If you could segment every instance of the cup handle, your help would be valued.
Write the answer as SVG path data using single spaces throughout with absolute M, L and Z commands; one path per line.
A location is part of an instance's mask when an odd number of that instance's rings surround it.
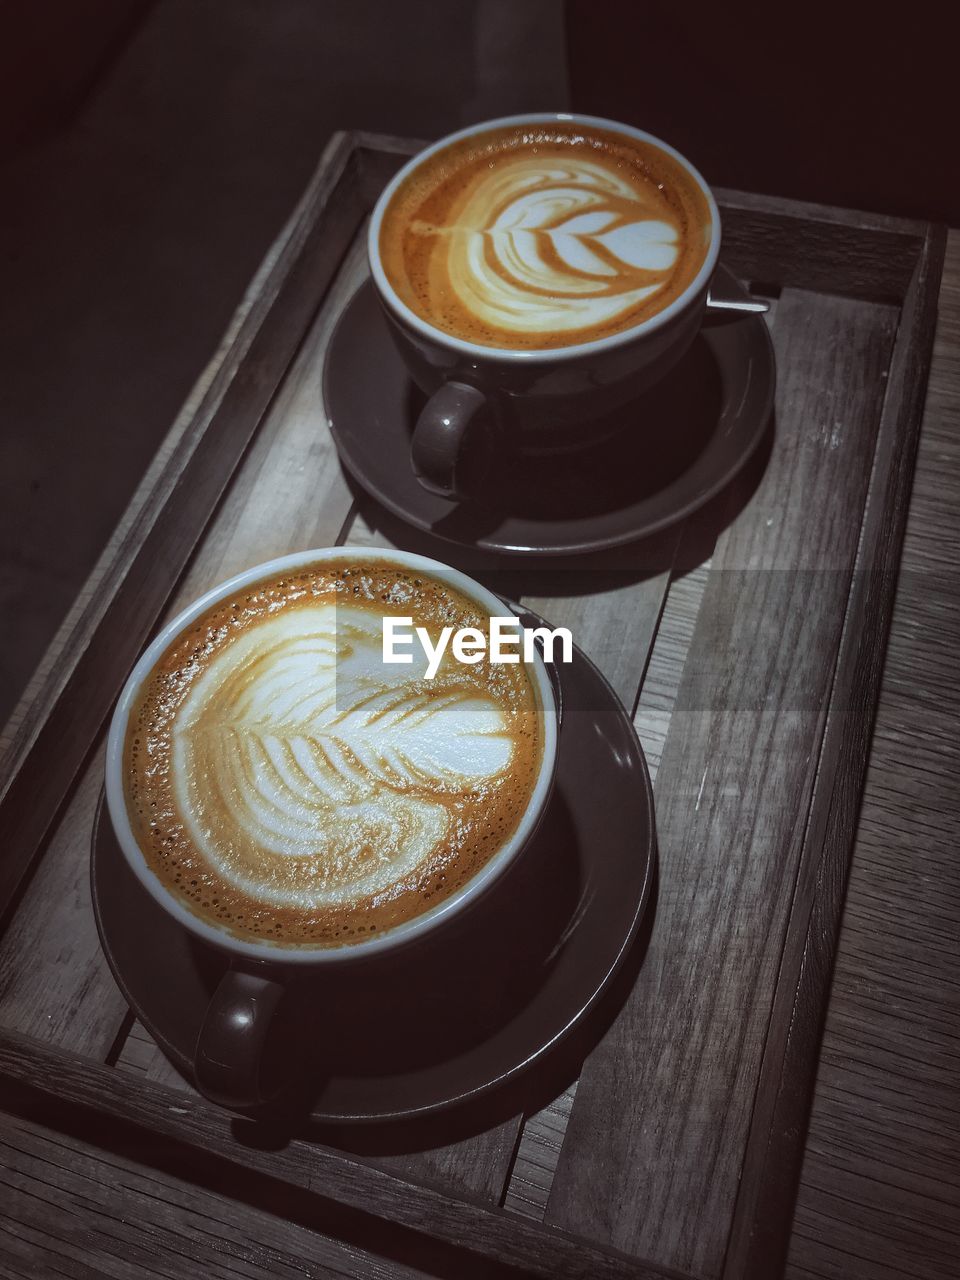
M 209 1005 L 198 1039 L 195 1056 L 196 1083 L 201 1093 L 211 1101 L 227 1107 L 240 1109 L 252 1107 L 267 1100 L 261 1089 L 261 1062 L 265 1041 L 284 988 L 279 982 L 248 970 L 232 967 L 223 975 Z
M 447 498 L 461 498 L 467 496 L 468 478 L 475 483 L 481 478 L 482 462 L 477 449 L 486 433 L 484 419 L 488 417 L 488 401 L 481 391 L 467 384 L 451 381 L 442 385 L 430 398 L 419 414 L 412 438 L 411 459 L 414 473 L 422 486 L 431 492 Z

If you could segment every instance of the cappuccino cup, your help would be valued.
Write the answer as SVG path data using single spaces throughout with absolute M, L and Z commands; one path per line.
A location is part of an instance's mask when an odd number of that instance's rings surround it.
M 294 554 L 256 566 L 211 590 L 164 627 L 134 668 L 116 706 L 107 742 L 105 799 L 122 856 L 151 898 L 194 938 L 221 951 L 231 963 L 211 1000 L 194 1055 L 197 1085 L 211 1100 L 242 1109 L 265 1100 L 260 1068 L 273 1014 L 291 981 L 362 961 L 374 968 L 398 948 L 449 927 L 503 875 L 530 844 L 550 798 L 557 756 L 558 705 L 548 667 L 533 648 L 501 663 L 476 645 L 438 649 L 442 631 L 483 633 L 510 610 L 486 588 L 458 571 L 422 556 L 389 550 L 330 548 Z M 382 637 L 401 623 L 424 642 L 388 659 Z
M 579 448 L 603 438 L 603 421 L 665 375 L 687 351 L 703 322 L 720 245 L 720 220 L 715 198 L 697 170 L 677 150 L 642 130 L 592 116 L 543 113 L 500 118 L 456 132 L 419 153 L 397 173 L 378 198 L 368 230 L 368 252 L 372 278 L 394 341 L 415 383 L 427 397 L 410 441 L 412 466 L 424 488 L 449 498 L 469 496 L 488 472 L 508 466 L 512 454 L 547 454 Z

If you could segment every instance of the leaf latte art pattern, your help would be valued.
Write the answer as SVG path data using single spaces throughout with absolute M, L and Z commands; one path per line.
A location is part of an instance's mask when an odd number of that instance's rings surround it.
M 259 904 L 308 909 L 347 905 L 385 890 L 429 859 L 455 822 L 458 797 L 495 784 L 512 762 L 513 744 L 500 706 L 476 686 L 447 670 L 427 685 L 422 661 L 406 666 L 382 665 L 381 613 L 358 606 L 330 603 L 284 610 L 241 634 L 214 657 L 181 706 L 173 730 L 172 773 L 177 807 L 195 845 L 226 882 Z
M 374 258 L 399 301 L 423 321 L 464 341 L 506 350 L 541 350 L 581 344 L 621 332 L 656 316 L 694 284 L 715 244 L 715 216 L 708 191 L 687 163 L 653 138 L 587 121 L 548 119 L 509 122 L 452 139 L 412 162 L 375 214 L 372 232 L 377 237 Z
M 414 224 L 414 233 L 441 238 L 446 248 L 438 261 L 465 310 L 489 326 L 510 330 L 566 332 L 609 323 L 662 289 L 678 256 L 679 228 L 641 200 L 635 188 L 611 170 L 582 158 L 547 166 L 535 156 L 519 156 L 495 168 L 476 182 L 452 222 L 444 227 Z

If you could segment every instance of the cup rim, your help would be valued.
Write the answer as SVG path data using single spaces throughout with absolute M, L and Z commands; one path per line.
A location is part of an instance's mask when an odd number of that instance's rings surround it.
M 542 709 L 543 741 L 539 771 L 528 805 L 515 831 L 473 877 L 443 901 L 419 915 L 372 937 L 332 946 L 286 945 L 237 937 L 193 913 L 152 871 L 134 835 L 127 809 L 123 781 L 123 756 L 130 714 L 147 676 L 169 645 L 209 607 L 241 589 L 280 572 L 338 560 L 380 560 L 419 570 L 449 582 L 492 616 L 507 607 L 499 597 L 461 571 L 432 558 L 393 549 L 333 547 L 294 553 L 257 564 L 210 589 L 166 624 L 143 652 L 127 679 L 113 713 L 107 739 L 105 775 L 106 804 L 114 833 L 130 869 L 155 901 L 194 935 L 238 957 L 291 966 L 357 961 L 386 952 L 428 933 L 474 901 L 508 868 L 536 830 L 550 798 L 556 767 L 558 743 L 557 707 L 550 678 L 539 652 L 528 666 Z
M 589 114 L 562 112 L 534 112 L 503 116 L 466 127 L 447 135 L 418 152 L 401 167 L 380 193 L 371 216 L 367 236 L 368 262 L 380 297 L 398 319 L 429 339 L 469 357 L 503 360 L 520 363 L 535 362 L 557 363 L 581 355 L 617 348 L 659 329 L 683 312 L 707 285 L 716 267 L 721 243 L 721 221 L 715 197 L 702 175 L 684 155 L 655 135 L 627 124 Z M 604 337 L 558 347 L 517 349 L 488 346 L 457 337 L 431 324 L 404 303 L 388 280 L 380 259 L 379 242 L 383 216 L 392 196 L 405 179 L 427 159 L 462 139 L 499 128 L 519 124 L 547 123 L 552 121 L 570 122 L 604 129 L 653 144 L 675 159 L 696 182 L 707 202 L 711 216 L 710 238 L 704 260 L 694 278 L 676 298 L 656 314 L 626 329 Z

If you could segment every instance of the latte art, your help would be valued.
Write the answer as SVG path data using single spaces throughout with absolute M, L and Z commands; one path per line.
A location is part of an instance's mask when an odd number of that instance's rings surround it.
M 382 662 L 382 623 L 385 612 L 414 613 L 421 624 L 436 628 L 462 616 L 467 626 L 482 623 L 467 600 L 439 583 L 413 582 L 393 564 L 310 571 L 216 607 L 164 660 L 148 685 L 127 745 L 130 810 L 151 865 L 198 910 L 238 933 L 329 945 L 406 920 L 440 900 L 483 865 L 515 827 L 532 789 L 540 751 L 535 695 L 523 667 L 464 666 L 449 658 L 429 682 L 423 653 L 404 667 Z
M 404 682 L 385 680 L 397 670 L 381 666 L 381 616 L 345 605 L 298 608 L 262 622 L 219 655 L 188 696 L 174 724 L 173 772 L 177 803 L 194 842 L 225 880 L 257 900 L 284 907 L 338 906 L 383 890 L 424 863 L 447 835 L 452 819 L 442 797 L 500 777 L 513 756 L 506 723 L 495 702 L 452 677 L 441 693 L 425 689 L 422 669 L 404 668 Z
M 469 341 L 512 348 L 568 345 L 615 333 L 660 311 L 690 284 L 703 262 L 711 230 L 710 213 L 702 190 L 680 162 L 651 143 L 598 129 L 588 130 L 562 123 L 537 129 L 513 127 L 469 137 L 429 157 L 407 177 L 386 205 L 380 235 L 381 260 L 388 279 L 402 302 L 432 324 Z
M 456 225 L 441 228 L 417 221 L 410 226 L 415 235 L 446 237 L 445 253 L 438 249 L 435 270 L 445 272 L 451 288 L 466 309 L 488 327 L 539 335 L 545 330 L 562 333 L 603 325 L 625 314 L 663 288 L 677 259 L 678 227 L 641 203 L 632 187 L 614 174 L 581 158 L 564 167 L 546 168 L 537 157 L 521 156 L 512 158 L 479 180 L 457 217 Z

